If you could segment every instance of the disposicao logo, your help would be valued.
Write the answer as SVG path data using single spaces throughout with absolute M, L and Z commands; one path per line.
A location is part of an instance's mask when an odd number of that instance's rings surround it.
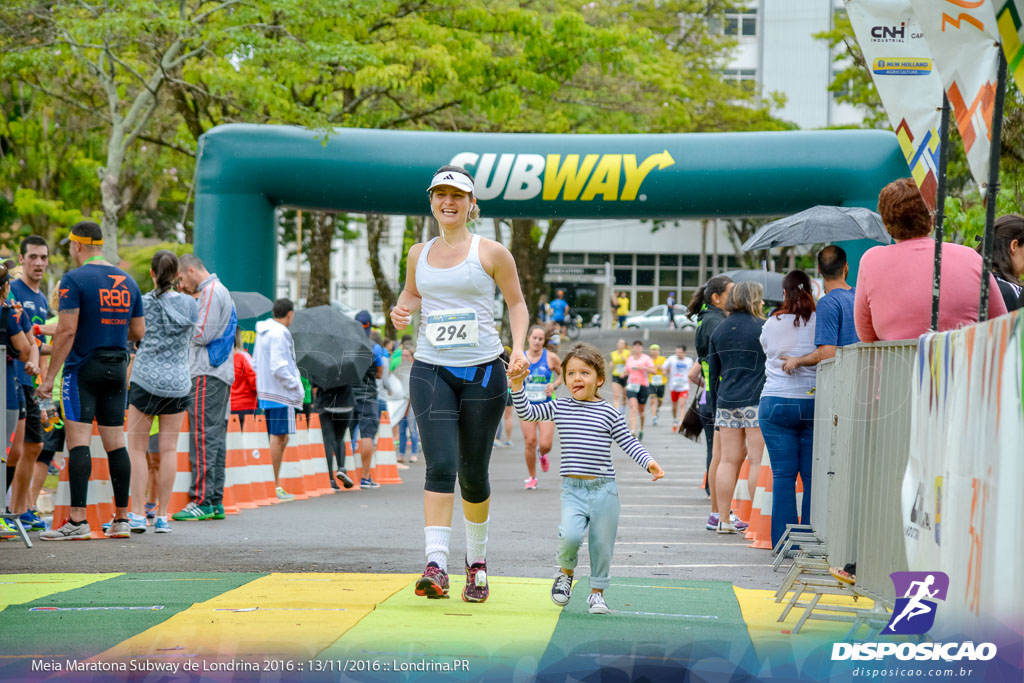
M 635 154 L 569 154 L 565 155 L 555 154 L 506 154 L 463 152 L 455 155 L 449 163 L 475 169 L 477 199 L 484 200 L 499 198 L 512 201 L 531 200 L 541 195 L 542 201 L 591 201 L 599 197 L 605 201 L 645 201 L 647 197 L 640 193 L 641 186 L 649 174 L 656 169 L 662 170 L 676 163 L 666 150 L 647 157 L 640 162 Z
M 938 604 L 936 600 L 946 600 L 949 587 L 949 577 L 944 572 L 936 571 L 921 572 L 893 572 L 891 576 L 897 597 L 891 617 L 885 628 L 881 631 L 881 635 L 922 635 L 931 629 L 934 624 Z M 887 656 L 895 656 L 900 660 L 933 660 L 954 661 L 963 659 L 975 661 L 986 661 L 995 657 L 998 648 L 992 643 L 975 643 L 968 641 L 943 643 L 929 642 L 897 642 L 833 643 L 832 660 L 880 660 Z
M 879 75 L 903 75 L 912 76 L 927 75 L 931 73 L 933 67 L 931 58 L 877 58 L 873 60 L 872 69 L 872 73 Z

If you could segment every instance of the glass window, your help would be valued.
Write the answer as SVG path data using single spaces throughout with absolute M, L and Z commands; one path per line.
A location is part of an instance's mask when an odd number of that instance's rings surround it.
M 741 25 L 741 35 L 746 36 L 757 36 L 757 19 L 756 14 L 750 14 L 750 12 L 756 12 L 756 10 L 748 10 L 742 18 Z
M 654 291 L 640 291 L 636 293 L 636 304 L 635 309 L 641 311 L 651 307 L 654 303 Z
M 665 315 L 665 306 L 655 306 L 649 310 L 645 313 L 645 317 L 657 317 Z
M 653 269 L 639 269 L 638 267 L 636 274 L 636 284 L 642 286 L 654 286 L 655 282 L 655 273 Z
M 733 10 L 725 15 L 725 22 L 723 26 L 723 34 L 733 36 L 757 36 L 757 12 L 756 8 L 745 9 Z
M 614 269 L 613 273 L 615 281 L 615 286 L 632 286 L 632 269 Z
M 682 264 L 684 268 L 700 268 L 700 254 L 682 254 Z
M 742 267 L 739 260 L 736 256 L 727 256 L 725 260 L 726 264 L 729 269 L 738 269 Z
M 696 287 L 701 284 L 699 271 L 683 271 L 682 284 L 685 287 Z
M 669 270 L 669 269 L 662 268 L 659 272 L 658 281 L 659 286 L 664 287 L 675 287 L 677 284 L 677 279 L 678 271 L 674 269 Z
M 562 264 L 576 264 L 580 265 L 584 264 L 584 260 L 585 256 L 583 253 L 562 253 Z
M 548 264 L 559 264 L 559 253 L 549 253 L 547 261 Z
M 659 258 L 659 264 L 664 267 L 676 267 L 678 264 L 678 255 L 661 255 Z
M 638 254 L 636 257 L 637 261 L 636 262 L 638 266 L 655 266 L 655 255 L 651 254 Z
M 587 263 L 590 265 L 602 265 L 607 262 L 611 262 L 611 254 L 587 254 Z
M 615 254 L 613 264 L 617 266 L 633 266 L 633 254 Z

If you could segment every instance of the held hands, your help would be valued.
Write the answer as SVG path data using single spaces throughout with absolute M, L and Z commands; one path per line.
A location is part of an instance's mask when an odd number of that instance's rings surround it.
M 36 395 L 44 399 L 48 399 L 52 398 L 54 380 L 47 378 L 42 380 L 40 384 L 36 389 Z
M 647 469 L 648 472 L 653 475 L 652 481 L 656 481 L 664 476 L 665 473 L 656 461 L 652 460 L 649 465 Z
M 515 363 L 510 363 L 507 374 L 510 382 L 510 386 L 513 391 L 517 391 L 521 390 L 525 379 L 529 374 L 529 368 L 526 364 L 517 367 Z
M 508 376 L 511 378 L 519 376 L 525 377 L 529 371 L 529 363 L 522 350 L 514 350 L 511 354 L 508 369 Z
M 782 367 L 783 371 L 788 374 L 792 374 L 792 373 L 801 366 L 798 363 L 796 358 L 791 357 L 787 356 L 780 356 L 780 360 L 783 362 Z
M 392 308 L 390 316 L 396 330 L 403 330 L 411 323 L 411 313 L 410 309 L 404 306 L 397 305 Z

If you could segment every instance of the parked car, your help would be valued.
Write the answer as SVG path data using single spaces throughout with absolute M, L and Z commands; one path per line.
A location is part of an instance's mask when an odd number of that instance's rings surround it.
M 627 316 L 625 323 L 626 328 L 668 329 L 667 305 L 657 305 L 641 313 Z M 688 317 L 687 308 L 681 305 L 673 306 L 675 326 L 680 329 L 696 328 L 697 321 Z
M 332 301 L 331 306 L 339 310 L 349 317 L 354 318 L 360 309 L 351 306 L 346 303 L 339 301 Z M 384 314 L 379 312 L 371 312 L 372 327 L 384 328 L 386 321 Z

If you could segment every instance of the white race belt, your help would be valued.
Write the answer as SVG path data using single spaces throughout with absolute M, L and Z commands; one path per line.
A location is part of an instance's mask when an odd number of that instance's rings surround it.
M 478 339 L 479 335 L 478 324 L 475 311 L 467 308 L 461 309 L 449 309 L 436 311 L 426 316 L 425 325 L 425 332 L 427 340 L 438 350 L 475 347 L 479 344 Z
M 650 378 L 650 384 L 654 386 L 660 386 L 664 384 L 665 377 L 658 375 L 652 375 Z

